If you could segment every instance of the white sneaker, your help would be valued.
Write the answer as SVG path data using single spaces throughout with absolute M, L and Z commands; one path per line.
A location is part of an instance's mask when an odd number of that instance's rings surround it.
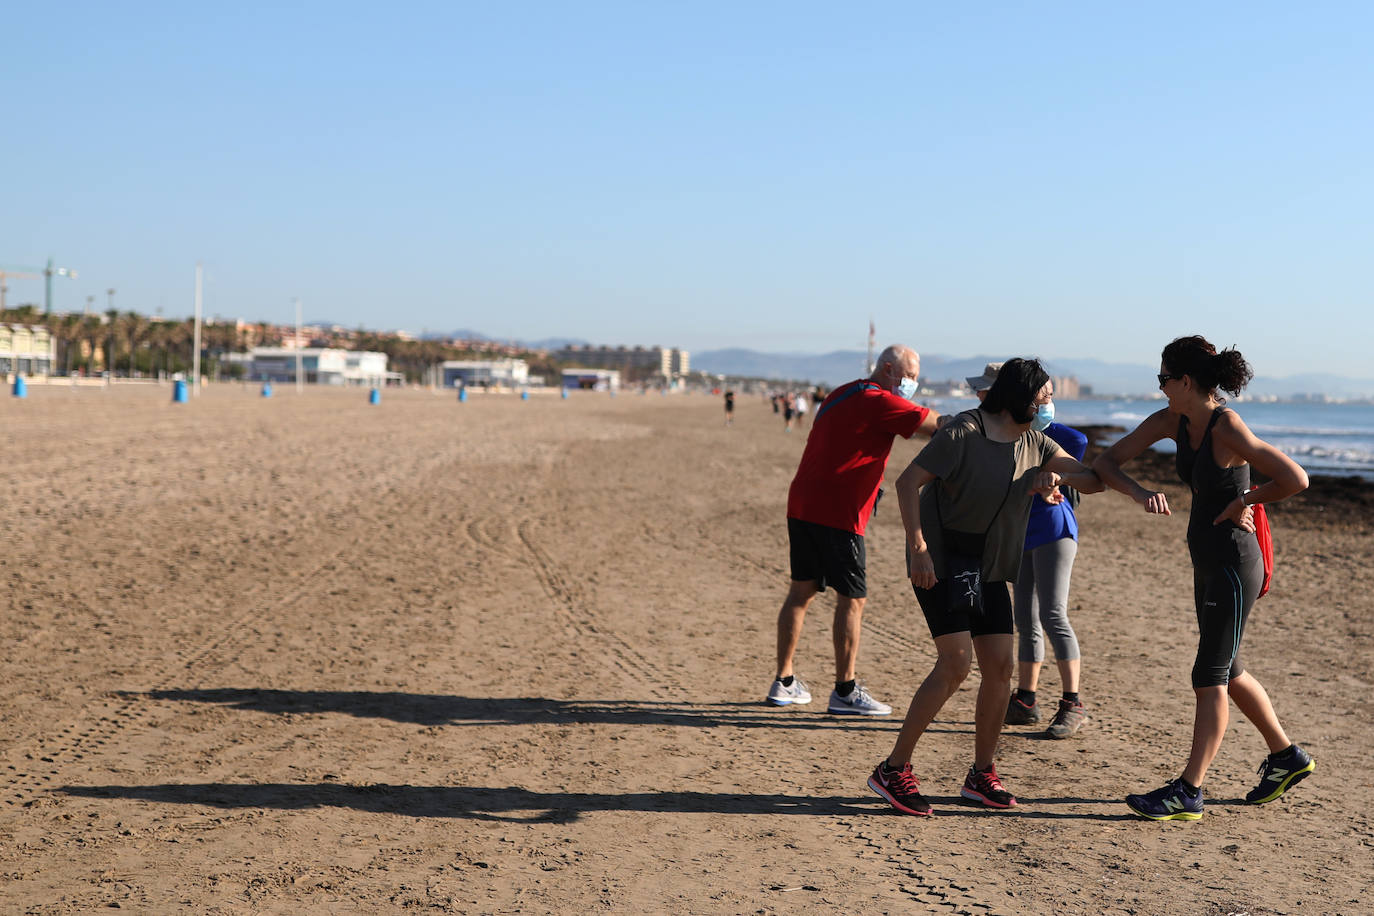
M 801 705 L 809 704 L 812 698 L 806 685 L 799 677 L 794 676 L 793 683 L 790 687 L 784 685 L 781 679 L 775 679 L 771 686 L 766 698 L 768 704 L 776 706 Z
M 833 689 L 829 699 L 828 712 L 832 714 L 843 715 L 867 715 L 872 716 L 889 715 L 892 711 L 891 707 L 874 699 L 864 686 L 857 683 L 852 692 L 846 697 L 841 697 Z

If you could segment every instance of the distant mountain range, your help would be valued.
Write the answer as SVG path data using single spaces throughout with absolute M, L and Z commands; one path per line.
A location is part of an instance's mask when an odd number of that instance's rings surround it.
M 720 375 L 804 381 L 834 385 L 865 375 L 866 352 L 857 349 L 818 354 L 765 353 L 744 349 L 725 349 L 691 353 L 691 369 Z M 1097 359 L 1045 359 L 1045 366 L 1054 375 L 1075 377 L 1083 385 L 1091 386 L 1094 395 L 1136 395 L 1154 392 L 1155 366 L 1103 362 Z M 1278 378 L 1257 376 L 1246 389 L 1247 396 L 1289 398 L 1304 395 L 1322 395 L 1339 398 L 1374 398 L 1374 379 L 1347 377 L 1323 373 L 1311 373 Z M 961 358 L 932 354 L 921 354 L 921 377 L 933 385 L 981 374 L 986 363 L 1004 358 L 985 355 Z

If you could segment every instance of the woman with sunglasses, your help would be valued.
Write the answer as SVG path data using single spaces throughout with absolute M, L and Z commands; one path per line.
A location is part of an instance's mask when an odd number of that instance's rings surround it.
M 1253 805 L 1275 800 L 1315 768 L 1311 756 L 1290 741 L 1278 720 L 1264 687 L 1241 665 L 1239 648 L 1247 617 L 1262 585 L 1263 569 L 1250 506 L 1280 500 L 1306 489 L 1308 479 L 1302 468 L 1276 448 L 1255 436 L 1217 391 L 1238 395 L 1254 374 L 1240 353 L 1232 348 L 1219 352 L 1201 336 L 1180 337 L 1164 348 L 1158 382 L 1169 403 L 1100 455 L 1092 466 L 1105 484 L 1133 498 L 1149 514 L 1171 515 L 1165 493 L 1147 490 L 1120 469 L 1154 443 L 1171 437 L 1177 443 L 1176 471 L 1193 492 L 1187 537 L 1194 573 L 1194 592 L 1200 639 L 1192 676 L 1196 705 L 1191 753 L 1180 777 L 1162 788 L 1126 798 L 1127 805 L 1139 816 L 1154 820 L 1197 820 L 1203 816 L 1201 786 L 1228 725 L 1228 696 L 1262 735 L 1271 753 L 1260 766 L 1260 784 L 1245 797 Z M 1270 481 L 1251 490 L 1251 465 Z

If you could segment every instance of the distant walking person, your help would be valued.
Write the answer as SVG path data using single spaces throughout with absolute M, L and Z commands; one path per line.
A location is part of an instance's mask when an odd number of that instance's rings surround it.
M 724 393 L 725 422 L 727 426 L 733 425 L 734 403 L 734 394 L 733 390 L 726 390 Z
M 796 395 L 795 402 L 796 421 L 799 429 L 804 428 L 807 415 L 810 405 L 804 392 L 800 392 Z
M 856 669 L 862 614 L 867 596 L 864 533 L 879 497 L 881 480 L 895 436 L 932 435 L 941 419 L 930 409 L 914 404 L 920 365 L 917 353 L 901 345 L 884 349 L 871 376 L 837 387 L 820 405 L 788 494 L 787 519 L 790 548 L 791 585 L 777 620 L 777 668 L 765 701 L 776 706 L 811 703 L 811 693 L 794 671 L 794 654 L 811 600 L 828 586 L 837 592 L 833 629 L 835 683 L 827 710 L 835 714 L 888 715 L 891 707 L 874 699 L 857 680 Z
M 1260 766 L 1261 781 L 1245 798 L 1252 805 L 1273 801 L 1315 769 L 1312 756 L 1287 738 L 1263 685 L 1241 665 L 1239 649 L 1247 618 L 1263 582 L 1263 563 L 1250 506 L 1284 499 L 1307 488 L 1307 474 L 1293 460 L 1255 435 L 1217 392 L 1240 393 L 1254 374 L 1242 355 L 1233 348 L 1219 352 L 1201 336 L 1177 338 L 1163 349 L 1158 383 L 1169 402 L 1096 459 L 1093 466 L 1107 485 L 1131 497 L 1149 514 L 1171 515 L 1165 493 L 1145 489 L 1120 468 L 1156 442 L 1172 438 L 1177 444 L 1176 466 L 1179 477 L 1193 492 L 1186 538 L 1194 571 L 1193 594 L 1200 635 L 1192 679 L 1196 702 L 1191 750 L 1182 775 L 1162 788 L 1125 797 L 1130 810 L 1150 820 L 1197 820 L 1203 816 L 1202 783 L 1218 751 L 1229 721 L 1228 696 L 1259 731 L 1271 752 Z M 1251 465 L 1270 481 L 1251 490 Z

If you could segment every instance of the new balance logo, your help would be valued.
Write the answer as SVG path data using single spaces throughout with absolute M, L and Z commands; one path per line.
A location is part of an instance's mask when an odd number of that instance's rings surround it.
M 1183 800 L 1176 796 L 1163 799 L 1163 803 L 1166 809 L 1172 813 L 1178 811 L 1184 810 L 1185 804 Z
M 1275 769 L 1269 774 L 1265 778 L 1270 781 L 1279 782 L 1291 772 L 1283 769 Z

